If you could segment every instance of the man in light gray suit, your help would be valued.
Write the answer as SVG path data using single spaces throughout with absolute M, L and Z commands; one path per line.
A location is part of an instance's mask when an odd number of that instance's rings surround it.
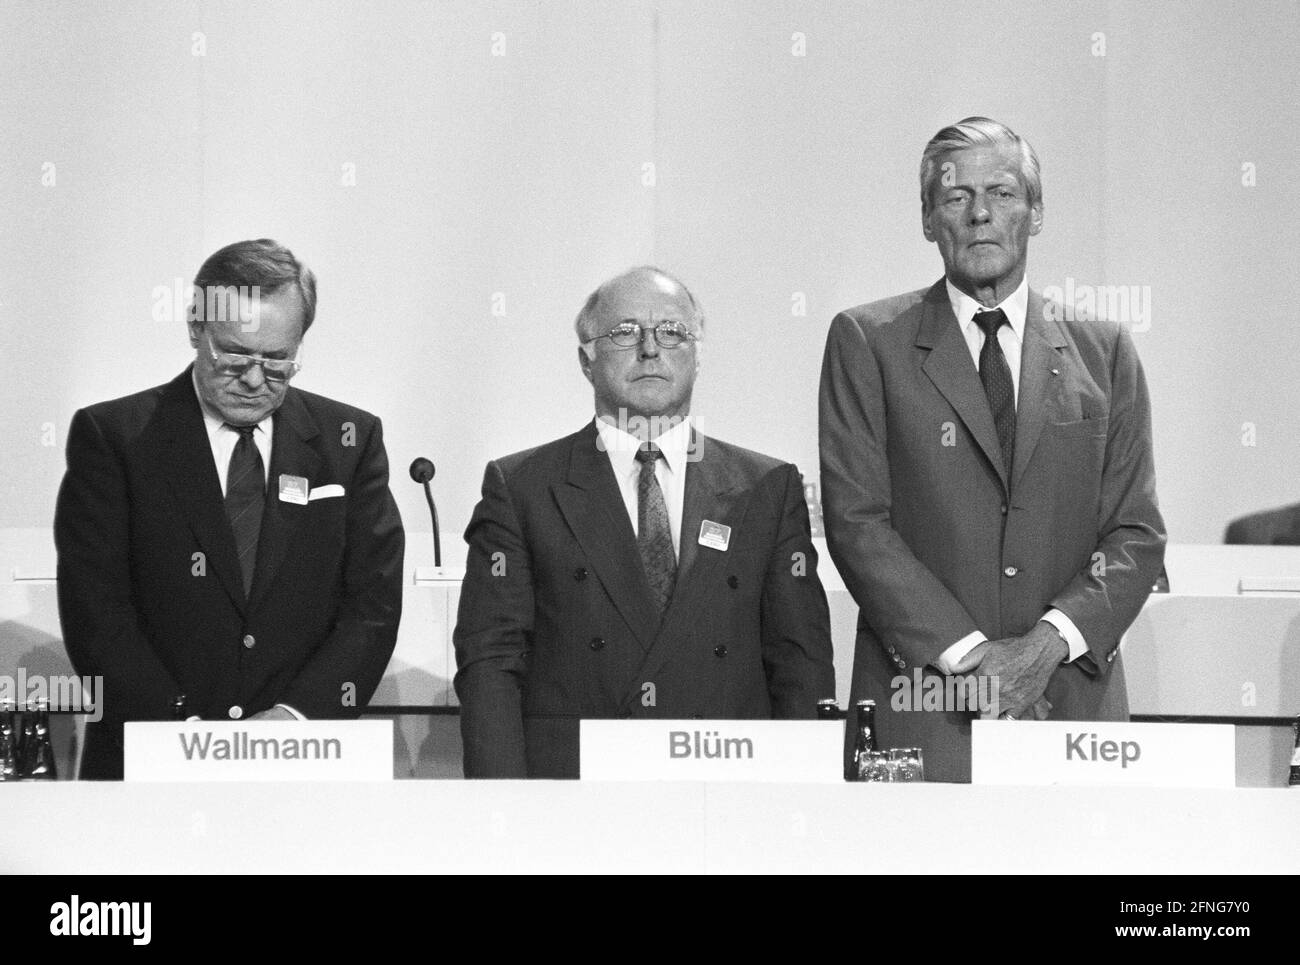
M 923 235 L 939 247 L 946 275 L 929 288 L 849 309 L 834 317 L 827 341 L 820 393 L 820 448 L 825 522 L 831 555 L 860 608 L 850 699 L 875 698 L 882 745 L 923 747 L 928 779 L 969 781 L 971 711 L 951 706 L 938 710 L 895 708 L 890 700 L 914 674 L 973 674 L 997 680 L 1000 712 L 1007 719 L 1125 720 L 1129 711 L 1118 645 L 1161 571 L 1166 536 L 1156 501 L 1148 393 L 1129 332 L 1114 323 L 1068 321 L 1026 283 L 1028 239 L 1043 228 L 1043 205 L 1038 159 L 1026 140 L 988 118 L 968 118 L 935 134 L 920 165 Z

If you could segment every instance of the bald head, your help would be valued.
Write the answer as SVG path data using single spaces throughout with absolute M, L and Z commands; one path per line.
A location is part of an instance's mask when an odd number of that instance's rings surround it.
M 657 268 L 644 266 L 631 269 L 605 282 L 590 295 L 574 323 L 581 344 L 578 352 L 581 369 L 594 388 L 596 414 L 613 425 L 626 426 L 635 418 L 662 427 L 659 432 L 688 414 L 693 385 L 698 371 L 698 337 L 702 333 L 703 317 L 693 296 L 681 281 Z M 618 339 L 602 337 L 620 328 Z
M 619 318 L 607 323 L 605 309 L 626 295 L 634 296 L 639 292 L 656 292 L 674 298 L 683 297 L 689 308 L 689 317 L 680 319 L 691 327 L 692 331 L 702 332 L 704 327 L 704 315 L 694 297 L 684 283 L 669 273 L 653 266 L 636 266 L 607 280 L 590 294 L 575 320 L 575 331 L 581 343 L 603 334 L 624 319 Z

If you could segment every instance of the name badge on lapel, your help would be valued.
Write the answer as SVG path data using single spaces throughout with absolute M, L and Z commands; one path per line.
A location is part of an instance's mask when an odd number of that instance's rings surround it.
M 307 505 L 309 500 L 309 483 L 307 478 L 282 473 L 279 477 L 279 500 L 300 505 Z
M 729 545 L 732 527 L 707 520 L 702 520 L 701 527 L 698 540 L 699 544 L 708 547 L 721 551 L 726 551 Z

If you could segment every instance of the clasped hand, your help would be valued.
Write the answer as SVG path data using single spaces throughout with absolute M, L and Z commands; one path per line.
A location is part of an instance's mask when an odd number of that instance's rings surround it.
M 1040 621 L 1023 636 L 982 642 L 970 650 L 953 669 L 956 674 L 974 674 L 996 681 L 997 701 L 993 707 L 981 716 L 986 719 L 1002 716 L 1018 719 L 1046 720 L 1051 707 L 1044 694 L 1053 672 L 1068 655 L 1068 647 L 1053 625 L 1045 621 Z

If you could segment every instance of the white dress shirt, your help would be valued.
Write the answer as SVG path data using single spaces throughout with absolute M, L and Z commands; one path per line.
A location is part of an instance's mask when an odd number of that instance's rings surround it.
M 1004 312 L 1009 324 L 999 328 L 998 340 L 1011 373 L 1017 405 L 1020 377 L 1021 358 L 1027 310 L 1028 289 L 1027 279 L 1023 279 L 1018 288 L 996 307 Z M 946 280 L 945 283 L 952 308 L 978 371 L 979 357 L 985 338 L 983 331 L 974 321 L 974 316 L 979 312 L 989 310 Z
M 221 416 L 210 409 L 199 393 L 196 374 L 193 379 L 222 490 L 223 498 L 226 492 L 228 469 L 233 450 L 240 437 L 239 432 L 229 427 Z M 264 485 L 269 471 L 273 433 L 273 414 L 268 416 L 256 425 L 253 438 L 262 458 Z
M 1009 322 L 998 330 L 998 340 L 1011 373 L 1017 407 L 1018 403 L 1022 351 L 1027 313 L 1028 288 L 1026 276 L 1014 291 L 995 308 L 1001 308 Z M 977 312 L 990 310 L 954 286 L 947 278 L 945 282 L 951 306 L 977 370 L 985 338 L 984 332 L 973 320 Z M 1054 626 L 1067 644 L 1069 652 L 1066 662 L 1071 662 L 1088 651 L 1086 642 L 1075 624 L 1064 612 L 1053 607 L 1041 618 Z M 988 639 L 983 633 L 976 631 L 962 638 L 944 651 L 935 662 L 940 670 L 948 674 L 972 648 Z
M 681 536 L 687 457 L 691 439 L 691 422 L 684 419 L 652 441 L 664 455 L 655 462 L 655 470 L 668 512 L 674 551 L 680 557 Z M 597 416 L 595 422 L 599 443 L 608 456 L 634 532 L 638 534 L 638 493 L 641 464 L 634 458 L 643 441 Z

